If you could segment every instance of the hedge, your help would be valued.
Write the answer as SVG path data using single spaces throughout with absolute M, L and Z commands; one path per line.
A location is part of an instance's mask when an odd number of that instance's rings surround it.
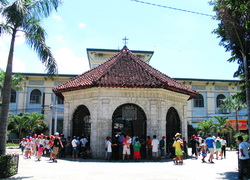
M 18 154 L 7 154 L 5 155 L 0 155 L 0 178 L 6 178 L 14 175 L 17 174 L 18 170 L 19 156 Z

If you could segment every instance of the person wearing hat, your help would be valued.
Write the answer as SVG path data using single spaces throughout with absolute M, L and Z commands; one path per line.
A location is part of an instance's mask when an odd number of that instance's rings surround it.
M 159 143 L 161 144 L 159 144 L 161 153 L 161 159 L 164 159 L 166 155 L 166 140 L 165 142 L 166 136 L 162 136 L 162 138 Z
M 21 142 L 20 140 L 19 146 L 20 145 L 22 154 L 22 156 L 25 148 L 25 141 L 26 143 L 25 138 L 23 138 Z
M 38 152 L 37 157 L 39 162 L 41 160 L 41 156 L 42 156 L 45 145 L 45 139 L 43 137 L 45 136 L 43 134 L 39 135 L 38 136 Z
M 52 158 L 53 162 L 57 162 L 57 156 L 59 149 L 60 145 L 63 149 L 63 145 L 61 140 L 59 136 L 59 133 L 57 132 L 56 131 L 55 136 L 53 143 L 53 160 Z
M 190 142 L 192 150 L 191 152 L 192 156 L 195 155 L 195 158 L 198 158 L 197 150 L 197 146 L 199 146 L 199 142 L 196 140 L 196 136 L 194 135 L 192 135 Z
M 181 136 L 181 134 L 180 133 L 176 133 L 175 136 L 176 138 Z

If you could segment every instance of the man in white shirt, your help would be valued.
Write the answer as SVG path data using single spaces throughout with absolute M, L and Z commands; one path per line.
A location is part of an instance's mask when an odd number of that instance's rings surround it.
M 221 140 L 220 139 L 221 143 L 221 159 L 223 159 L 223 154 L 225 159 L 226 157 L 226 148 L 227 142 L 223 136 Z
M 159 142 L 159 141 L 160 140 L 156 139 L 156 135 L 154 135 L 153 138 L 151 145 L 153 146 L 152 149 L 152 156 L 155 161 L 157 160 L 158 156 Z
M 76 158 L 74 157 L 78 158 L 78 153 L 79 153 L 77 148 L 78 144 L 78 141 L 77 141 L 75 136 L 74 135 L 72 142 L 71 142 L 73 150 L 72 153 L 72 158 Z
M 250 167 L 249 163 L 250 159 L 248 158 L 250 158 L 248 152 L 248 148 L 250 148 L 250 144 L 248 142 L 244 142 L 242 136 L 238 136 L 237 141 L 238 139 L 239 147 L 239 166 L 240 164 L 238 178 L 241 179 L 243 179 L 243 172 L 245 168 L 247 172 L 247 178 L 250 178 Z

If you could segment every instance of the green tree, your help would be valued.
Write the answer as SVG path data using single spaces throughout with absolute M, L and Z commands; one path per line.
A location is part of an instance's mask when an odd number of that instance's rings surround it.
M 2 100 L 1 116 L 0 121 L 1 121 L 0 132 L 0 155 L 5 154 L 6 150 L 6 143 L 5 139 L 7 131 L 7 122 L 9 107 L 10 96 L 12 83 L 11 79 L 12 75 L 13 58 L 14 52 L 14 48 L 16 36 L 18 31 L 23 31 L 27 44 L 38 54 L 39 58 L 46 68 L 48 74 L 55 74 L 57 71 L 57 65 L 55 60 L 50 49 L 45 42 L 46 37 L 46 33 L 41 24 L 41 20 L 49 16 L 54 9 L 56 10 L 62 0 L 17 0 L 9 2 L 5 0 L 1 0 L 0 9 L 1 16 L 4 18 L 4 22 L 0 23 L 0 35 L 4 33 L 11 35 L 11 40 L 9 53 L 8 57 L 5 77 L 2 95 L 3 99 Z
M 250 53 L 250 9 L 250 0 L 212 0 L 210 4 L 214 6 L 214 10 L 216 13 L 216 20 L 219 20 L 218 28 L 214 30 L 214 33 L 218 35 L 219 38 L 221 38 L 220 45 L 224 46 L 227 51 L 231 51 L 231 58 L 227 61 L 234 62 L 236 61 L 239 65 L 238 69 L 234 75 L 235 77 L 242 76 L 244 77 L 244 79 L 246 90 L 246 94 L 248 114 L 248 123 L 249 135 L 250 133 L 250 100 L 249 77 Z
M 217 137 L 219 132 L 221 134 L 222 134 L 222 132 L 224 137 L 224 133 L 231 132 L 234 130 L 232 126 L 230 124 L 228 120 L 228 117 L 224 116 L 214 116 L 214 117 L 217 121 L 218 122 L 214 124 L 215 128 L 214 127 L 216 134 L 217 132 Z
M 44 120 L 44 116 L 43 114 L 39 114 L 36 112 L 35 112 L 31 114 L 27 113 L 25 113 L 24 116 L 27 121 L 27 124 L 25 130 L 30 133 L 32 134 L 36 131 L 38 130 L 42 130 L 46 124 Z
M 22 90 L 23 87 L 22 86 L 21 82 L 24 81 L 24 77 L 20 74 L 16 74 L 12 75 L 12 85 L 11 89 L 16 90 Z M 0 99 L 2 99 L 2 94 L 3 86 L 5 77 L 5 73 L 1 68 L 0 70 L 0 91 L 1 95 Z
M 12 128 L 10 129 L 12 132 L 16 132 L 18 134 L 18 138 L 21 139 L 24 131 L 25 131 L 25 130 L 27 126 L 27 119 L 22 115 L 10 114 L 8 118 L 9 124 L 9 126 Z
M 238 119 L 239 111 L 247 107 L 245 103 L 244 104 L 239 96 L 233 96 L 235 97 L 231 98 L 228 97 L 222 101 L 221 108 L 222 109 L 229 109 L 234 111 L 235 112 L 236 126 L 236 132 L 240 132 L 239 131 Z
M 202 135 L 203 136 L 208 136 L 208 134 L 212 132 L 215 128 L 215 125 L 213 120 L 211 118 L 210 120 L 206 120 L 202 121 L 197 124 L 197 128 L 196 128 L 198 133 Z

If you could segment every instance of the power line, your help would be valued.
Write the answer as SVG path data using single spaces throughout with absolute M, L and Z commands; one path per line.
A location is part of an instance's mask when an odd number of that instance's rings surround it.
M 176 8 L 163 5 L 156 4 L 143 1 L 137 0 L 129 0 L 132 1 L 139 3 L 150 5 L 160 7 L 174 10 L 178 11 L 182 11 L 184 12 L 196 14 L 205 16 L 214 17 L 215 17 L 215 16 L 208 14 L 198 12 L 187 10 Z

